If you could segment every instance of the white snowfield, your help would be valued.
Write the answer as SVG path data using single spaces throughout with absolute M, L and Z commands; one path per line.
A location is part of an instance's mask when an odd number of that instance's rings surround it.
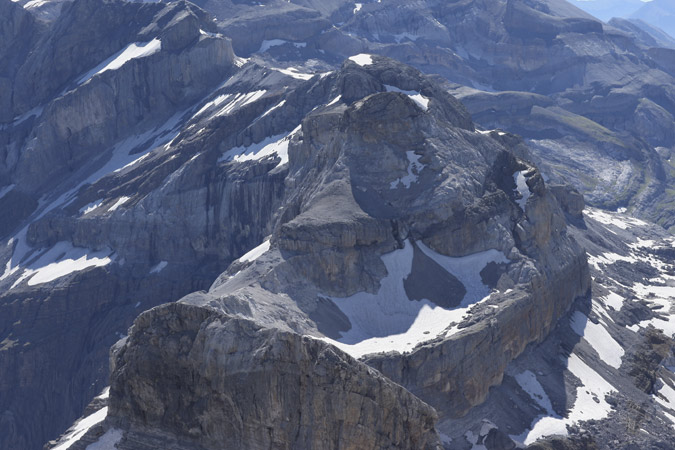
M 603 325 L 599 323 L 595 324 L 585 315 L 581 311 L 576 311 L 572 316 L 570 320 L 570 325 L 575 332 L 590 344 L 604 362 L 610 366 L 618 369 L 621 365 L 622 359 L 625 352 L 619 343 L 614 339 Z
M 366 54 L 359 54 L 349 57 L 348 59 L 352 61 L 361 66 L 363 66 L 372 65 L 373 63 L 372 55 Z
M 669 385 L 663 382 L 663 386 L 658 389 L 657 395 L 658 394 L 655 398 L 657 402 L 670 409 L 675 410 L 675 389 Z
M 421 250 L 462 282 L 467 291 L 460 307 L 453 309 L 444 309 L 427 300 L 411 301 L 406 294 L 403 282 L 411 273 L 413 257 L 413 245 L 408 240 L 403 248 L 382 256 L 388 275 L 382 280 L 379 291 L 375 294 L 361 292 L 347 298 L 332 298 L 336 305 L 348 318 L 352 325 L 350 330 L 342 333 L 342 337 L 337 340 L 321 338 L 357 358 L 367 354 L 394 351 L 402 353 L 410 351 L 418 344 L 435 338 L 443 333 L 454 323 L 460 322 L 467 312 L 469 306 L 490 296 L 490 289 L 482 283 L 479 273 L 488 262 L 508 262 L 505 256 L 496 250 L 491 250 L 460 258 L 454 258 L 441 255 L 418 242 Z
M 625 230 L 633 226 L 645 226 L 648 224 L 642 220 L 616 213 L 612 213 L 594 208 L 585 208 L 584 214 L 601 223 L 614 226 L 623 230 Z
M 278 167 L 282 166 L 288 163 L 288 148 L 290 141 L 294 135 L 300 131 L 301 127 L 300 125 L 290 132 L 270 137 L 269 137 L 258 143 L 245 147 L 236 147 L 224 152 L 222 156 L 218 159 L 218 163 L 232 160 L 237 162 L 241 162 L 253 160 L 260 160 L 269 156 L 276 155 L 281 159 L 277 166 Z
M 110 207 L 108 209 L 109 212 L 112 212 L 116 210 L 121 206 L 125 204 L 125 203 L 131 198 L 126 196 L 122 196 Z
M 198 112 L 194 114 L 193 119 L 208 111 L 212 110 L 219 107 L 225 103 L 225 105 L 212 115 L 213 117 L 226 116 L 238 109 L 259 100 L 267 91 L 265 90 L 252 91 L 252 92 L 220 95 L 213 100 L 205 104 Z
M 396 92 L 404 94 L 411 98 L 422 110 L 426 111 L 428 110 L 429 98 L 422 96 L 420 92 L 416 91 L 403 90 L 397 87 L 389 85 L 385 85 L 386 91 L 389 92 Z
M 148 42 L 137 42 L 129 44 L 126 48 L 104 61 L 79 79 L 77 83 L 80 85 L 85 83 L 94 76 L 110 70 L 117 70 L 128 62 L 134 59 L 146 57 L 161 51 L 161 40 L 156 38 Z
M 103 201 L 102 199 L 99 199 L 86 205 L 79 209 L 79 211 L 81 215 L 86 215 L 91 212 L 95 210 L 101 206 Z
M 637 283 L 633 285 L 633 289 L 639 297 L 647 301 L 656 307 L 660 307 L 659 311 L 663 316 L 643 321 L 630 328 L 636 331 L 640 328 L 645 328 L 651 325 L 658 329 L 662 330 L 666 335 L 671 337 L 675 336 L 675 314 L 672 312 L 675 307 L 675 286 L 665 286 L 645 285 L 641 283 Z
M 270 249 L 270 237 L 268 237 L 263 243 L 256 247 L 252 249 L 238 259 L 242 262 L 252 262 L 256 260 Z
M 529 375 L 521 375 L 520 379 L 515 378 L 523 388 L 547 413 L 533 420 L 531 429 L 518 436 L 510 436 L 514 441 L 526 445 L 530 445 L 538 439 L 546 436 L 559 435 L 567 435 L 567 426 L 582 421 L 603 419 L 609 415 L 612 407 L 605 400 L 605 396 L 616 390 L 605 379 L 592 369 L 574 353 L 567 361 L 567 369 L 582 383 L 576 390 L 575 401 L 573 406 L 565 418 L 559 416 L 549 409 L 550 401 L 547 397 L 543 398 L 540 403 L 537 398 L 542 395 L 543 390 L 536 378 Z
M 554 417 L 558 417 L 553 408 L 550 399 L 541 385 L 538 381 L 535 374 L 528 370 L 527 370 L 514 376 L 515 379 L 520 386 L 535 402 L 538 405 L 550 416 Z
M 51 450 L 67 450 L 81 438 L 83 437 L 85 433 L 94 426 L 102 422 L 106 418 L 108 411 L 108 407 L 106 406 L 98 411 L 82 419 L 69 429 L 64 437 L 64 441 Z M 94 444 L 89 445 L 86 449 L 91 450 L 115 449 L 114 445 L 120 440 L 118 439 L 112 446 L 104 447 L 92 447 Z M 98 398 L 107 398 L 109 395 L 109 388 L 108 386 Z
M 516 201 L 523 212 L 527 211 L 526 210 L 526 205 L 529 198 L 531 194 L 529 187 L 527 184 L 527 179 L 522 170 L 514 174 L 514 182 L 516 183 L 517 189 L 521 196 L 521 198 L 516 200 Z
M 407 189 L 409 189 L 412 183 L 418 182 L 418 177 L 421 172 L 425 166 L 418 161 L 422 156 L 417 154 L 413 151 L 407 151 L 406 155 L 409 162 L 407 169 L 407 175 L 396 180 L 390 183 L 390 189 L 397 189 L 401 185 Z
M 104 266 L 112 262 L 115 258 L 110 249 L 106 249 L 96 252 L 88 249 L 75 247 L 69 242 L 62 241 L 56 244 L 51 248 L 40 255 L 39 258 L 25 267 L 22 274 L 13 285 L 12 289 L 27 279 L 27 284 L 32 286 L 49 282 L 70 274 L 76 272 L 84 270 L 91 267 L 97 267 Z
M 314 77 L 317 74 L 309 73 L 305 73 L 298 71 L 298 69 L 294 67 L 283 68 L 279 68 L 271 67 L 271 69 L 296 79 L 304 80 L 308 80 Z

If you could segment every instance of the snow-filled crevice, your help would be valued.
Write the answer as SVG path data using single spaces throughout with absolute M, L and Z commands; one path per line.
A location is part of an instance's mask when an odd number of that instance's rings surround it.
M 522 171 L 519 171 L 514 174 L 514 181 L 516 185 L 516 189 L 520 196 L 520 198 L 517 198 L 516 201 L 519 206 L 524 213 L 526 210 L 526 206 L 527 202 L 531 195 L 529 187 L 527 184 L 527 178 Z
M 389 92 L 397 92 L 406 95 L 414 101 L 422 110 L 427 111 L 429 103 L 429 99 L 421 94 L 421 93 L 417 91 L 403 90 L 397 87 L 389 85 L 385 85 L 385 89 Z

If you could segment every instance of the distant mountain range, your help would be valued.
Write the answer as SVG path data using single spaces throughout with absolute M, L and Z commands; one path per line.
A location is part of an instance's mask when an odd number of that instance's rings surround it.
M 654 0 L 650 1 L 636 0 L 570 0 L 571 3 L 600 19 L 606 22 L 613 18 L 623 18 L 633 20 L 641 20 L 666 32 L 672 37 L 675 37 L 675 0 Z
M 606 22 L 615 17 L 624 18 L 628 18 L 646 4 L 641 0 L 570 0 L 568 1 L 581 9 Z
M 671 0 L 655 0 L 645 4 L 638 10 L 629 17 L 632 19 L 639 19 L 658 27 L 675 37 L 675 1 Z

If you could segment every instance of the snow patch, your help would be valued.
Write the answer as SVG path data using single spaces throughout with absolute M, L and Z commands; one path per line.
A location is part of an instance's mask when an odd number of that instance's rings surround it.
M 231 97 L 232 97 L 232 94 L 223 94 L 225 95 L 220 95 L 213 100 L 205 104 L 193 117 L 197 117 L 204 113 L 206 111 L 214 107 L 218 107 L 219 106 L 225 101 Z
M 261 117 L 262 118 L 268 115 L 277 109 L 278 109 L 284 106 L 286 102 L 286 100 L 283 100 L 265 112 Z
M 591 345 L 605 363 L 617 369 L 621 366 L 622 358 L 624 354 L 624 350 L 621 346 L 609 333 L 603 325 L 593 323 L 586 315 L 577 310 L 572 316 L 570 320 L 570 325 L 574 331 Z
M 60 444 L 51 450 L 67 450 L 81 438 L 91 428 L 101 422 L 106 418 L 108 411 L 108 407 L 106 406 L 100 410 L 82 419 L 73 427 L 69 431 L 66 435 L 64 441 Z
M 79 212 L 81 215 L 85 215 L 93 211 L 99 207 L 100 207 L 103 201 L 104 200 L 100 199 L 86 205 L 79 209 Z
M 223 35 L 219 33 L 215 33 L 206 31 L 202 29 L 199 30 L 199 31 L 201 35 L 207 36 L 210 37 L 214 37 L 218 38 L 223 37 Z
M 394 86 L 389 85 L 385 85 L 386 91 L 389 92 L 396 92 L 404 94 L 411 98 L 413 101 L 425 111 L 429 110 L 428 109 L 429 99 L 421 94 L 417 91 L 413 91 L 403 90 Z
M 661 330 L 668 336 L 672 337 L 675 336 L 675 315 L 669 313 L 674 306 L 675 292 L 675 286 L 662 286 L 646 285 L 639 283 L 633 284 L 633 289 L 638 297 L 649 302 L 654 306 L 661 307 L 657 309 L 661 316 L 643 321 L 633 327 L 646 327 L 650 324 L 656 328 Z
M 28 285 L 32 286 L 49 282 L 75 272 L 84 270 L 91 267 L 98 267 L 105 266 L 114 260 L 111 256 L 112 252 L 108 249 L 95 252 L 88 249 L 75 247 L 69 242 L 62 241 L 56 244 L 50 249 L 42 254 L 39 258 L 25 269 L 21 276 L 14 284 L 12 288 L 16 286 L 24 280 L 28 278 Z
M 16 185 L 12 184 L 10 185 L 5 187 L 1 189 L 0 190 L 0 199 L 2 198 L 12 190 L 15 186 Z
M 490 288 L 483 283 L 480 273 L 488 263 L 509 263 L 510 261 L 503 253 L 495 249 L 488 250 L 461 257 L 453 257 L 442 255 L 428 248 L 422 241 L 417 243 L 420 249 L 444 269 L 458 279 L 464 285 L 467 292 L 460 305 L 462 307 L 467 307 L 490 295 Z
M 524 371 L 524 372 L 517 374 L 514 378 L 523 390 L 525 392 L 550 416 L 558 416 L 553 409 L 550 399 L 541 385 L 538 381 L 535 374 L 528 370 Z
M 597 256 L 591 255 L 588 256 L 588 262 L 598 270 L 603 271 L 599 264 L 610 265 L 615 263 L 618 261 L 624 261 L 632 263 L 636 263 L 638 261 L 635 257 L 631 256 L 626 256 L 618 254 L 612 252 L 608 252 Z
M 236 94 L 232 100 L 228 103 L 213 116 L 215 117 L 224 116 L 229 114 L 235 110 L 243 107 L 256 101 L 262 97 L 267 91 L 265 90 L 260 90 L 242 94 Z
M 584 211 L 589 217 L 598 222 L 608 225 L 612 225 L 623 230 L 625 230 L 633 226 L 645 226 L 648 224 L 641 220 L 616 213 L 612 214 L 595 208 L 586 208 Z
M 112 212 L 116 210 L 130 199 L 130 197 L 122 196 L 109 208 L 108 207 L 108 212 Z
M 624 302 L 624 298 L 616 293 L 610 291 L 610 293 L 606 296 L 601 298 L 604 304 L 611 307 L 616 311 L 621 310 Z
M 158 273 L 162 271 L 166 266 L 167 268 L 168 262 L 166 261 L 160 261 L 159 263 L 152 267 L 149 273 L 152 274 Z
M 372 55 L 366 54 L 360 54 L 349 57 L 348 59 L 352 61 L 361 66 L 366 66 L 371 65 L 373 64 L 373 60 Z
M 256 144 L 251 145 L 247 147 L 235 147 L 225 152 L 218 160 L 219 163 L 232 160 L 237 162 L 241 162 L 253 160 L 260 160 L 266 157 L 276 155 L 281 159 L 277 166 L 278 167 L 288 163 L 288 148 L 291 138 L 300 130 L 301 126 L 297 126 L 294 130 L 287 134 L 282 134 L 266 138 L 262 141 Z
M 421 172 L 425 166 L 418 161 L 423 155 L 418 155 L 413 151 L 407 151 L 406 154 L 409 162 L 407 170 L 408 174 L 406 176 L 398 178 L 398 179 L 390 183 L 390 189 L 397 189 L 401 183 L 406 189 L 409 189 L 412 183 L 418 182 L 418 176 Z
M 240 68 L 244 66 L 249 60 L 250 59 L 239 57 L 235 57 L 234 60 L 235 67 L 236 66 Z
M 357 14 L 362 8 L 363 4 L 361 3 L 355 3 L 355 6 L 353 10 L 353 14 Z
M 110 70 L 114 70 L 118 69 L 131 60 L 146 57 L 155 54 L 161 50 L 161 43 L 160 39 L 156 38 L 150 41 L 142 43 L 136 42 L 129 45 L 124 49 L 103 62 L 79 79 L 77 83 L 79 85 L 83 84 L 94 76 Z
M 268 237 L 263 243 L 249 251 L 238 259 L 242 262 L 252 262 L 256 260 L 270 249 L 270 240 Z
M 527 184 L 527 177 L 523 173 L 523 171 L 519 171 L 514 174 L 514 181 L 516 185 L 517 190 L 519 193 L 521 198 L 517 199 L 516 201 L 523 212 L 525 212 L 527 202 L 530 197 L 531 193 L 528 185 Z
M 388 275 L 380 281 L 380 290 L 375 294 L 361 292 L 346 298 L 331 298 L 348 319 L 353 327 L 337 340 L 326 338 L 322 339 L 335 345 L 356 358 L 367 354 L 394 351 L 402 353 L 410 351 L 418 344 L 435 338 L 446 331 L 451 324 L 460 322 L 467 313 L 469 305 L 488 298 L 491 290 L 482 283 L 479 273 L 489 261 L 508 261 L 502 253 L 495 250 L 491 250 L 461 258 L 453 258 L 440 255 L 418 242 L 420 249 L 461 281 L 468 290 L 461 307 L 449 310 L 438 306 L 426 299 L 419 301 L 410 301 L 404 289 L 404 280 L 411 273 L 413 257 L 413 244 L 406 240 L 404 248 L 381 256 Z
M 577 356 L 572 354 L 567 361 L 567 368 L 574 376 L 580 380 L 581 384 L 576 391 L 576 399 L 574 405 L 565 418 L 547 416 L 538 418 L 534 420 L 531 431 L 526 431 L 519 436 L 510 436 L 516 441 L 528 446 L 542 437 L 556 435 L 567 435 L 567 426 L 582 421 L 605 419 L 609 414 L 612 408 L 605 400 L 605 396 L 616 390 L 608 382 L 592 369 Z
M 308 80 L 314 77 L 314 74 L 303 73 L 298 71 L 295 67 L 283 68 L 272 68 L 271 69 L 296 79 L 304 80 Z
M 341 100 L 341 95 L 338 95 L 338 96 L 329 102 L 326 106 L 331 106 L 337 103 Z M 1 198 L 1 194 L 0 196 Z
M 663 385 L 657 392 L 658 395 L 655 398 L 657 402 L 670 409 L 675 410 L 675 390 L 669 385 L 663 382 Z

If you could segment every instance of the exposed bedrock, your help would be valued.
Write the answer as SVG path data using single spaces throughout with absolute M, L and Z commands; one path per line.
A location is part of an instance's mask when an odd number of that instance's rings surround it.
M 31 93 L 30 99 L 52 94 L 56 98 L 39 105 L 39 122 L 25 141 L 24 148 L 7 160 L 16 162 L 12 179 L 24 191 L 34 193 L 50 183 L 79 169 L 82 165 L 99 157 L 114 143 L 135 132 L 139 134 L 151 127 L 161 125 L 172 116 L 195 103 L 233 71 L 234 54 L 229 40 L 220 35 L 205 32 L 214 26 L 203 11 L 184 2 L 174 3 L 163 8 L 108 4 L 96 11 L 97 3 L 79 0 L 61 15 L 49 37 L 60 43 L 59 30 L 64 27 L 82 27 L 79 22 L 87 20 L 106 22 L 106 11 L 111 8 L 118 13 L 127 9 L 139 9 L 137 15 L 147 15 L 148 26 L 122 27 L 114 39 L 95 36 L 87 39 L 92 47 L 80 46 L 78 42 L 62 43 L 57 53 L 48 46 L 37 52 L 21 67 L 30 73 L 16 78 L 33 82 L 46 78 L 56 85 L 42 95 L 42 89 L 49 89 L 50 83 L 40 84 L 40 88 L 16 85 L 14 97 L 19 100 L 23 89 Z M 147 54 L 143 57 L 126 56 L 126 64 L 117 61 L 138 46 Z M 52 74 L 52 67 L 67 67 L 68 72 Z M 63 39 L 76 39 L 70 35 L 65 35 Z M 77 59 L 77 64 L 71 63 L 69 59 Z M 133 18 L 134 10 L 126 13 Z M 37 105 L 26 105 L 22 110 Z M 154 8 L 148 15 L 147 8 Z M 52 92 L 58 88 L 63 92 Z
M 248 320 L 238 319 L 205 308 L 177 303 L 147 311 L 137 319 L 126 342 L 112 353 L 113 372 L 108 425 L 128 431 L 116 448 L 123 449 L 138 449 L 136 442 L 149 439 L 154 430 L 172 430 L 176 442 L 182 441 L 180 448 L 314 449 L 321 448 L 350 449 L 441 449 L 439 439 L 434 429 L 436 414 L 434 410 L 401 387 L 332 346 L 312 338 L 272 329 L 265 329 Z M 175 448 L 170 441 L 166 448 Z

